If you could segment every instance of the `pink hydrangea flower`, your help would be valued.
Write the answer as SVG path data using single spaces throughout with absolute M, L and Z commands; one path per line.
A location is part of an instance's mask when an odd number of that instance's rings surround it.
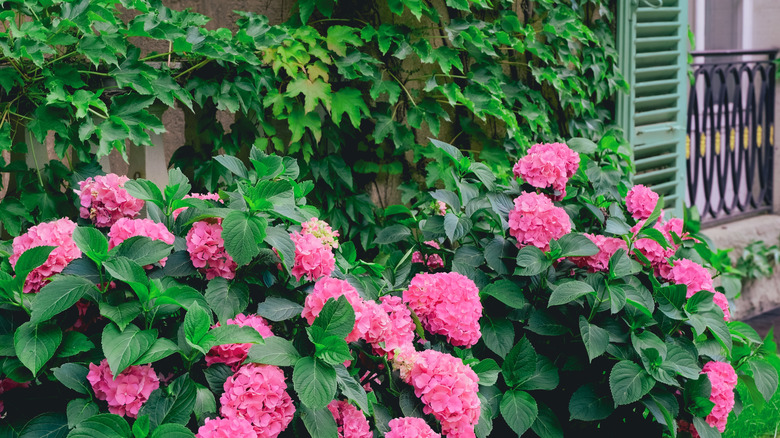
M 425 263 L 430 271 L 444 267 L 444 262 L 442 258 L 439 254 L 427 254 L 423 257 L 420 251 L 415 251 L 412 255 L 412 263 Z M 423 243 L 435 249 L 441 249 L 438 243 L 431 240 Z
M 423 419 L 414 417 L 404 417 L 400 418 L 395 418 L 389 422 L 390 431 L 385 434 L 385 438 L 441 438 L 441 435 L 433 431 L 427 423 Z
M 220 399 L 221 408 L 220 413 L 226 419 L 243 418 L 251 423 L 256 434 L 260 437 L 275 438 L 290 424 L 295 412 L 295 408 L 289 395 L 286 390 L 285 376 L 281 369 L 275 366 L 250 363 L 244 365 L 232 376 L 228 378 L 224 384 L 224 392 Z
M 402 378 L 414 388 L 415 395 L 424 403 L 423 413 L 432 414 L 441 423 L 443 434 L 449 437 L 474 437 L 474 427 L 479 420 L 480 412 L 480 401 L 478 397 L 478 378 L 475 372 L 460 359 L 447 354 L 433 350 L 428 350 L 410 355 L 396 355 L 412 363 L 407 373 L 402 373 Z
M 479 292 L 473 281 L 457 272 L 431 274 L 421 273 L 416 275 L 412 280 L 407 290 L 403 291 L 403 301 L 408 304 L 420 319 L 424 328 L 432 333 L 443 334 L 452 345 L 469 347 L 475 345 L 481 337 L 479 322 L 482 312 L 482 307 L 479 297 Z
M 216 418 L 214 419 L 206 418 L 204 425 L 199 428 L 195 438 L 257 438 L 257 435 L 251 423 L 242 417 L 235 417 L 233 418 Z
M 679 259 L 674 261 L 674 265 L 671 270 L 671 280 L 676 284 L 686 285 L 687 289 L 687 297 L 689 298 L 700 291 L 714 291 L 714 289 L 711 275 L 704 267 L 688 259 Z
M 447 204 L 442 201 L 436 201 L 436 206 L 437 210 L 436 213 L 441 216 L 445 216 L 447 211 Z
M 518 247 L 529 245 L 535 246 L 543 251 L 548 251 L 550 239 L 558 239 L 571 231 L 571 223 L 567 214 L 562 208 L 554 206 L 550 199 L 540 194 L 524 192 L 514 200 L 515 208 L 509 212 L 508 221 L 511 235 L 516 238 Z
M 539 188 L 551 187 L 555 190 L 564 194 L 568 180 L 575 174 L 579 166 L 580 158 L 578 154 L 563 143 L 552 143 L 550 144 L 536 144 L 529 149 L 527 155 L 520 159 L 513 168 L 514 177 L 521 178 L 532 186 Z
M 706 417 L 706 421 L 711 427 L 715 427 L 722 433 L 724 432 L 729 414 L 733 408 L 735 403 L 734 394 L 734 389 L 737 383 L 738 378 L 732 366 L 728 363 L 715 361 L 711 361 L 704 365 L 702 372 L 707 374 L 712 387 L 710 399 L 715 405 L 710 414 Z
M 679 259 L 674 261 L 674 265 L 671 269 L 670 274 L 670 280 L 676 284 L 686 285 L 687 289 L 687 298 L 691 298 L 695 294 L 700 291 L 708 291 L 714 293 L 713 302 L 720 307 L 724 314 L 724 320 L 730 320 L 730 314 L 728 301 L 725 295 L 714 290 L 711 274 L 702 266 L 688 259 Z
M 249 350 L 253 344 L 247 343 L 242 344 L 225 344 L 212 347 L 205 357 L 206 365 L 210 366 L 215 363 L 223 363 L 231 367 L 234 372 L 238 369 L 247 357 Z M 232 325 L 245 326 L 249 326 L 253 328 L 264 338 L 274 336 L 265 319 L 259 316 L 250 314 L 250 315 L 239 314 L 233 319 L 228 319 L 227 324 Z M 215 327 L 221 326 L 218 322 Z
M 90 177 L 83 181 L 79 182 L 79 190 L 73 190 L 80 197 L 80 216 L 85 219 L 90 219 L 97 227 L 109 227 L 121 218 L 136 218 L 144 204 L 142 200 L 132 197 L 123 187 L 129 179 L 125 176 L 113 174 L 102 176 Z
M 350 285 L 347 281 L 333 278 L 322 278 L 316 282 L 313 291 L 305 298 L 304 307 L 301 315 L 311 325 L 319 314 L 327 301 L 332 298 L 335 299 L 343 295 L 354 309 L 355 313 L 355 325 L 352 331 L 346 338 L 346 342 L 354 342 L 362 338 L 370 322 L 364 315 L 368 316 L 368 312 L 365 308 L 365 304 L 355 288 Z
M 87 379 L 91 385 L 98 399 L 107 401 L 109 412 L 121 416 L 137 417 L 138 412 L 154 390 L 159 389 L 159 379 L 150 365 L 140 366 L 130 366 L 123 371 L 115 378 L 108 365 L 107 360 L 103 359 L 99 365 L 90 364 Z
M 174 243 L 175 237 L 163 224 L 155 222 L 149 219 L 135 219 L 121 218 L 112 225 L 108 233 L 109 241 L 109 249 L 114 248 L 130 237 L 139 236 L 144 236 L 154 240 L 159 240 L 171 245 Z M 159 263 L 164 266 L 167 258 L 163 258 Z
M 338 427 L 338 438 L 372 438 L 373 434 L 370 429 L 368 421 L 362 411 L 345 401 L 334 400 L 329 403 L 327 407 L 332 414 Z
M 223 203 L 225 202 L 220 198 L 218 193 L 192 193 L 184 196 L 184 199 L 189 199 L 211 200 Z M 175 209 L 172 213 L 173 218 L 175 219 L 188 207 L 182 207 Z M 220 223 L 222 218 L 219 218 Z
M 334 248 L 338 248 L 338 242 L 339 232 L 332 230 L 329 224 L 316 218 L 311 218 L 310 220 L 302 223 L 302 229 L 301 234 L 311 234 L 318 238 L 323 244 Z
M 0 379 L 0 397 L 7 391 L 18 388 L 26 388 L 30 386 L 30 382 L 19 383 L 9 378 Z M 0 417 L 4 412 L 4 404 L 2 399 L 0 398 Z
M 194 267 L 198 268 L 201 272 L 205 274 L 207 280 L 219 277 L 230 279 L 234 279 L 237 265 L 225 249 L 224 245 L 224 241 L 221 235 L 222 231 L 222 227 L 220 223 L 211 223 L 204 221 L 197 221 L 188 232 L 186 236 L 187 249 Z
M 323 276 L 327 277 L 331 274 L 335 267 L 335 259 L 331 247 L 325 244 L 315 236 L 311 234 L 305 234 L 294 232 L 291 237 L 295 245 L 295 254 L 294 265 L 292 269 L 292 273 L 298 281 L 305 276 L 309 280 L 315 280 Z
M 659 199 L 659 195 L 646 186 L 639 184 L 641 185 L 636 185 L 630 189 L 625 199 L 628 212 L 630 213 L 635 220 L 641 220 L 649 218 L 656 206 Z
M 383 354 L 385 350 L 381 346 L 389 336 L 393 328 L 392 322 L 389 315 L 380 304 L 370 300 L 363 301 L 361 316 L 358 328 L 362 334 L 362 338 L 373 347 L 378 354 Z
M 25 233 L 13 239 L 12 249 L 13 253 L 8 260 L 14 269 L 20 256 L 26 251 L 34 247 L 43 246 L 56 246 L 43 264 L 30 272 L 23 287 L 24 293 L 36 293 L 44 286 L 49 283 L 49 278 L 61 272 L 71 261 L 81 257 L 81 252 L 76 245 L 72 237 L 76 224 L 65 217 L 55 221 L 43 223 L 32 227 Z
M 397 349 L 407 347 L 411 347 L 415 336 L 415 326 L 409 309 L 403 302 L 401 297 L 387 295 L 380 298 L 381 304 L 381 308 L 388 314 L 391 326 L 390 329 L 385 332 L 383 341 L 385 346 L 380 348 L 392 359 L 393 352 Z
M 623 239 L 591 234 L 584 234 L 598 247 L 599 252 L 593 256 L 581 257 L 571 257 L 571 260 L 578 266 L 583 268 L 587 267 L 590 272 L 594 272 L 601 271 L 605 272 L 609 270 L 609 261 L 618 249 L 628 250 L 625 242 Z

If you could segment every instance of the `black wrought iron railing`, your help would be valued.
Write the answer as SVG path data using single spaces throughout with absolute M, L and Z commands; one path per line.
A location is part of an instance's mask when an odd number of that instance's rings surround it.
M 687 168 L 687 204 L 698 208 L 703 222 L 721 222 L 772 210 L 773 193 L 774 115 L 776 66 L 774 62 L 778 49 L 740 51 L 734 50 L 693 52 L 692 79 L 689 95 L 686 150 Z

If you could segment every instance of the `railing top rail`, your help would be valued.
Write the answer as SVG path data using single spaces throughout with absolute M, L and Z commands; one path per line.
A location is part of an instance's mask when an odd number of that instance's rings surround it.
M 747 50 L 737 49 L 715 50 L 694 51 L 690 53 L 693 57 L 727 56 L 754 55 L 768 55 L 771 59 L 775 57 L 780 49 L 776 48 L 771 48 L 769 49 L 753 49 Z

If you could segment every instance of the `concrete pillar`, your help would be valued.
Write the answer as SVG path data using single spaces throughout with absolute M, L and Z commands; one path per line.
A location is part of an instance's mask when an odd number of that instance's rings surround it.
M 149 132 L 152 142 L 152 146 L 140 146 L 132 144 L 128 144 L 127 148 L 128 156 L 128 168 L 127 175 L 131 178 L 143 178 L 151 181 L 160 187 L 164 187 L 168 182 L 167 162 L 166 159 L 162 133 Z M 161 119 L 163 114 L 168 107 L 160 103 L 156 103 L 147 110 L 153 115 Z

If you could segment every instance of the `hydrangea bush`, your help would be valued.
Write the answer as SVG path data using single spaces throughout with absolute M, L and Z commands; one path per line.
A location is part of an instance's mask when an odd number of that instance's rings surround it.
M 374 237 L 373 251 L 360 261 L 353 242 L 343 240 L 305 199 L 314 185 L 300 180 L 297 161 L 252 150 L 249 169 L 239 159 L 221 156 L 216 161 L 235 174 L 217 193 L 195 194 L 183 173 L 171 169 L 167 188 L 115 175 L 89 179 L 71 199 L 86 209 L 83 217 L 38 224 L 4 247 L 0 276 L 0 406 L 4 411 L 0 432 L 6 436 L 129 437 L 327 437 L 478 437 L 535 434 L 542 437 L 623 433 L 720 435 L 738 403 L 735 385 L 746 385 L 757 401 L 773 395 L 778 377 L 767 358 L 774 357 L 774 346 L 742 323 L 729 320 L 727 289 L 713 282 L 718 256 L 696 232 L 662 210 L 662 199 L 645 187 L 631 189 L 619 170 L 626 151 L 615 143 L 598 145 L 578 138 L 568 143 L 534 146 L 515 167 L 516 180 L 499 182 L 487 167 L 471 160 L 450 145 L 434 142 L 451 160 L 452 172 L 434 182 L 440 189 L 418 193 L 408 207 L 392 206 L 384 213 L 388 225 Z

